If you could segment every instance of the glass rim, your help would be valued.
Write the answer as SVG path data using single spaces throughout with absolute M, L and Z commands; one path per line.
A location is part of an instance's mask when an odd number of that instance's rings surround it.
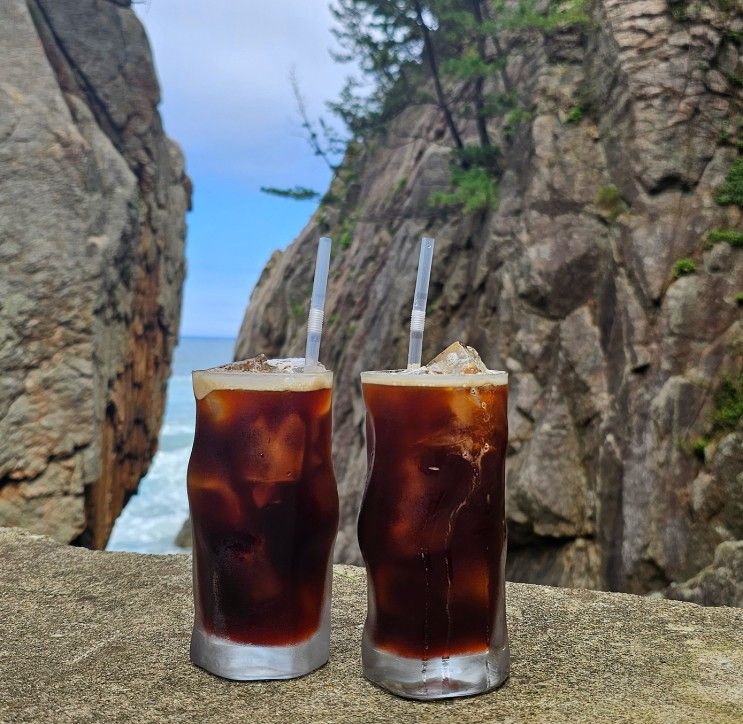
M 463 373 L 455 374 L 415 374 L 405 370 L 373 370 L 369 371 L 362 371 L 360 375 L 362 384 L 372 384 L 407 387 L 455 387 L 508 386 L 508 373 L 504 371 L 492 370 L 484 373 L 468 374 Z
M 193 370 L 191 374 L 193 387 L 197 399 L 201 399 L 213 391 L 232 391 L 307 392 L 324 389 L 332 389 L 333 383 L 333 371 L 327 370 L 319 370 L 311 372 L 270 372 L 231 370 L 223 370 L 216 368 Z

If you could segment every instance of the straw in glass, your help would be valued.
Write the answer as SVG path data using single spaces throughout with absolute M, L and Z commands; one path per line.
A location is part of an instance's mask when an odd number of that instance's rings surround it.
M 320 345 L 323 323 L 327 284 L 329 269 L 331 242 L 330 237 L 320 237 L 318 245 L 311 302 L 308 320 L 305 359 L 305 371 L 310 371 L 318 366 Z
M 421 365 L 423 337 L 428 292 L 434 247 L 435 239 L 424 236 L 421 241 L 418 270 L 411 317 L 409 349 L 408 358 L 408 369 L 418 369 Z

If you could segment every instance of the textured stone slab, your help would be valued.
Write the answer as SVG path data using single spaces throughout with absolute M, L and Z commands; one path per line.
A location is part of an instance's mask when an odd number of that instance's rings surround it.
M 11 529 L 0 529 L 0 721 L 72 722 L 132 721 L 257 722 L 436 722 L 446 721 L 573 722 L 738 722 L 743 720 L 743 611 L 613 594 L 517 584 L 508 585 L 508 607 L 513 655 L 512 676 L 502 689 L 482 697 L 431 704 L 398 700 L 362 678 L 359 656 L 365 597 L 364 569 L 344 565 L 335 568 L 331 662 L 319 671 L 296 681 L 240 684 L 220 680 L 192 666 L 187 657 L 192 612 L 189 557 L 103 553 L 62 546 L 46 538 Z

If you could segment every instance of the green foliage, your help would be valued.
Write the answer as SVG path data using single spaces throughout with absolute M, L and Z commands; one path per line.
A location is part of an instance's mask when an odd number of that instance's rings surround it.
M 737 205 L 743 207 L 743 158 L 738 158 L 732 165 L 723 183 L 718 189 L 715 195 L 715 201 L 721 205 Z
M 492 116 L 509 112 L 518 108 L 518 95 L 514 92 L 499 93 L 495 92 L 485 94 L 483 98 L 484 100 L 484 109 L 487 115 Z
M 735 247 L 743 247 L 743 232 L 741 231 L 728 229 L 714 229 L 708 233 L 708 242 L 712 245 L 719 242 L 725 242 Z
M 736 296 L 736 302 L 739 306 L 743 305 L 743 292 L 739 292 Z
M 408 181 L 407 177 L 401 177 L 398 181 L 395 190 L 396 194 L 400 193 L 405 190 L 407 185 Z
M 693 274 L 696 270 L 696 263 L 691 259 L 687 258 L 683 258 L 676 261 L 673 268 L 673 274 L 676 279 L 682 276 Z
M 338 202 L 338 198 L 333 192 L 330 188 L 322 197 L 320 201 L 320 206 L 330 206 Z
M 533 113 L 523 108 L 514 108 L 506 113 L 504 117 L 504 136 L 508 139 L 512 138 L 516 130 L 520 124 L 530 121 L 533 117 Z
M 612 184 L 598 190 L 596 201 L 596 206 L 605 213 L 608 218 L 613 221 L 627 209 L 622 199 L 620 191 L 617 186 Z
M 584 115 L 584 109 L 580 106 L 576 105 L 571 108 L 568 113 L 566 119 L 566 123 L 572 123 L 577 124 L 583 119 Z
M 590 19 L 589 14 L 589 0 L 569 0 L 566 2 L 558 3 L 556 8 L 550 10 L 547 30 L 558 30 L 576 26 L 583 26 L 587 25 Z
M 477 145 L 466 145 L 461 149 L 454 151 L 455 155 L 463 168 L 472 167 L 479 167 L 493 173 L 497 172 L 499 167 L 500 149 L 496 146 L 489 146 L 485 147 Z
M 713 398 L 714 406 L 712 416 L 712 433 L 725 433 L 735 430 L 739 421 L 743 415 L 743 371 L 736 377 L 727 377 L 722 380 Z
M 489 32 L 496 32 L 500 30 L 553 32 L 566 29 L 570 27 L 585 25 L 589 19 L 587 12 L 588 8 L 588 0 L 569 0 L 565 2 L 551 3 L 546 11 L 542 10 L 544 3 L 539 0 L 519 0 L 513 3 L 506 0 L 495 0 L 492 4 L 494 21 L 486 25 Z
M 676 22 L 681 23 L 685 22 L 688 18 L 688 9 L 684 3 L 678 2 L 671 5 L 670 9 L 672 17 Z
M 367 142 L 383 131 L 389 120 L 413 103 L 436 102 L 455 148 L 450 191 L 432 194 L 430 202 L 440 208 L 460 208 L 467 214 L 497 206 L 499 179 L 502 171 L 501 150 L 494 145 L 488 120 L 502 114 L 504 139 L 510 139 L 518 126 L 532 118 L 530 111 L 519 106 L 518 84 L 508 73 L 510 57 L 538 34 L 547 34 L 575 28 L 588 22 L 588 0 L 398 0 L 331 0 L 331 11 L 336 22 L 334 33 L 340 47 L 334 58 L 342 62 L 354 62 L 360 69 L 360 77 L 349 78 L 338 99 L 328 107 L 344 121 L 353 139 Z M 473 118 L 478 144 L 468 144 L 461 129 L 462 119 Z M 344 227 L 336 235 L 338 247 L 345 248 L 351 244 L 351 228 Z M 578 123 L 585 112 L 584 104 L 571 109 L 568 122 Z M 609 214 L 618 215 L 625 207 L 619 198 L 610 205 Z M 397 194 L 407 186 L 406 179 L 398 181 Z M 333 201 L 342 195 L 334 188 Z
M 500 103 L 489 100 L 484 90 L 484 79 L 499 78 L 502 93 L 513 95 L 514 81 L 507 78 L 508 57 L 516 48 L 511 44 L 504 48 L 495 39 L 515 30 L 522 35 L 556 32 L 588 22 L 588 0 L 561 0 L 557 3 L 538 0 L 338 0 L 331 0 L 331 12 L 336 22 L 335 34 L 339 48 L 333 55 L 339 62 L 352 62 L 360 68 L 360 76 L 348 79 L 338 100 L 329 104 L 329 108 L 342 119 L 354 138 L 363 138 L 379 130 L 404 108 L 418 102 L 430 102 L 430 79 L 442 82 L 434 100 L 445 114 L 450 112 L 447 124 L 458 146 L 455 117 L 489 118 L 498 111 Z M 473 84 L 461 93 L 461 81 Z M 485 135 L 480 125 L 478 135 Z M 444 90 L 445 85 L 456 92 Z
M 342 232 L 338 239 L 338 243 L 341 249 L 345 250 L 350 248 L 353 239 L 351 230 L 347 229 Z
M 267 187 L 263 186 L 259 189 L 264 193 L 284 198 L 287 198 L 300 201 L 313 200 L 320 197 L 320 193 L 311 189 L 299 186 L 289 189 L 284 189 L 273 187 Z
M 443 72 L 451 77 L 466 80 L 494 75 L 495 71 L 500 69 L 503 65 L 499 62 L 482 59 L 474 49 L 467 49 L 462 56 L 454 58 L 448 58 L 443 62 L 441 67 Z
M 706 438 L 699 438 L 692 443 L 691 450 L 694 455 L 702 461 L 706 460 L 705 459 L 705 452 L 710 443 L 710 440 Z
M 352 245 L 353 239 L 353 234 L 355 227 L 355 218 L 352 215 L 343 221 L 340 227 L 333 236 L 333 245 L 337 250 L 344 251 L 348 249 Z
M 474 213 L 496 207 L 498 199 L 498 182 L 485 168 L 474 166 L 466 169 L 459 167 L 453 168 L 451 178 L 453 192 L 436 192 L 431 195 L 430 201 L 433 206 L 440 208 L 460 208 L 465 213 Z
M 599 190 L 596 200 L 596 205 L 603 207 L 608 207 L 612 206 L 621 200 L 621 193 L 616 185 L 609 185 Z
M 712 402 L 712 410 L 709 420 L 707 434 L 693 441 L 686 449 L 701 460 L 705 460 L 707 448 L 714 439 L 718 439 L 728 433 L 736 430 L 743 415 L 743 370 L 736 375 L 727 376 L 722 379 L 713 395 Z
M 290 311 L 291 315 L 296 321 L 300 321 L 304 319 L 306 312 L 305 303 L 301 302 L 290 302 Z

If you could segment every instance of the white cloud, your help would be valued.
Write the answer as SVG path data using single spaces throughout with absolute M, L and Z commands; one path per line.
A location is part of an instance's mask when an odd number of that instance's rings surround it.
M 328 51 L 335 43 L 330 31 L 332 23 L 327 0 L 239 0 L 149 0 L 134 6 L 148 32 L 162 89 L 164 118 L 167 131 L 202 168 L 254 185 L 302 183 L 315 167 L 322 173 L 322 162 L 312 158 L 303 140 L 288 76 L 294 66 L 312 116 L 324 113 L 324 102 L 336 95 L 351 68 L 334 63 Z

